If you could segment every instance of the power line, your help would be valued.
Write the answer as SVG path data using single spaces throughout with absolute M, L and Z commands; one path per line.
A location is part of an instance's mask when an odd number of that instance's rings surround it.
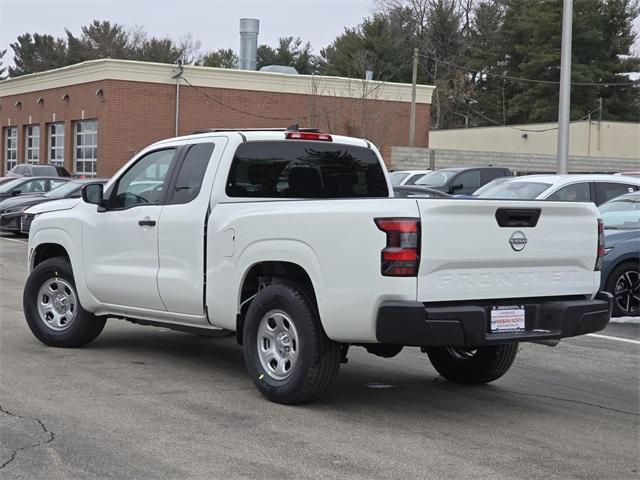
M 559 85 L 559 81 L 544 80 L 519 77 L 495 73 L 469 67 L 459 65 L 443 60 L 423 54 L 419 55 L 428 60 L 432 60 L 437 63 L 441 63 L 462 70 L 473 73 L 478 73 L 489 76 L 497 77 L 505 79 L 523 82 L 554 85 Z M 640 85 L 640 83 L 636 82 L 606 83 L 578 82 L 572 82 L 571 85 L 576 86 L 585 86 L 608 87 L 635 86 Z

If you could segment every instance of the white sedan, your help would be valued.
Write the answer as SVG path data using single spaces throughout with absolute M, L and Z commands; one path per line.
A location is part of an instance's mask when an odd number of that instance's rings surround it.
M 432 170 L 398 170 L 390 173 L 391 182 L 394 187 L 396 186 L 413 185 L 418 180 L 431 171 Z
M 531 175 L 495 180 L 475 191 L 473 196 L 477 198 L 506 199 L 538 199 L 564 201 L 578 201 L 591 202 L 600 205 L 620 195 L 640 190 L 640 178 L 601 174 L 576 174 L 558 175 L 549 174 L 545 175 Z

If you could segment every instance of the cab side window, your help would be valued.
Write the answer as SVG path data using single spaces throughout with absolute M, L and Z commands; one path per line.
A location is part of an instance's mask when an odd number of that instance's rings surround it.
M 596 193 L 598 200 L 598 204 L 604 203 L 612 199 L 624 194 L 634 192 L 637 188 L 633 185 L 625 184 L 621 183 L 605 182 L 596 182 Z
M 163 190 L 168 172 L 175 155 L 175 147 L 151 152 L 142 157 L 127 171 L 120 177 L 109 202 L 109 209 L 121 209 L 133 207 L 139 205 L 153 205 L 158 203 Z
M 480 177 L 480 170 L 471 170 L 461 173 L 452 180 L 451 185 L 452 188 L 457 187 L 452 193 L 471 193 L 477 189 L 481 186 Z
M 38 180 L 33 180 L 25 183 L 22 187 L 19 187 L 22 193 L 36 193 L 48 191 L 46 179 L 36 179 Z
M 590 186 L 588 182 L 584 182 L 580 183 L 572 184 L 559 189 L 547 198 L 547 200 L 562 201 L 585 202 L 589 202 L 593 201 L 590 192 Z
M 167 203 L 172 204 L 185 204 L 190 202 L 197 197 L 201 189 L 202 184 L 214 147 L 214 143 L 200 143 L 191 145 L 181 165 Z

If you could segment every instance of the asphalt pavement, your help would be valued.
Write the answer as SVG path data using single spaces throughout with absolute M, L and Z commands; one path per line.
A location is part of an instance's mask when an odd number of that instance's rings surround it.
M 26 247 L 22 240 L 0 236 L 0 478 L 5 479 L 190 479 L 233 478 L 546 479 L 640 479 L 640 326 L 636 323 L 613 323 L 598 335 L 567 339 L 557 347 L 523 344 L 513 367 L 503 378 L 487 386 L 467 387 L 451 384 L 439 377 L 420 350 L 408 347 L 396 358 L 384 359 L 367 354 L 362 348 L 353 348 L 328 398 L 312 405 L 291 407 L 273 404 L 261 397 L 246 374 L 241 349 L 232 338 L 213 339 L 110 319 L 99 339 L 81 349 L 57 349 L 44 346 L 29 332 L 21 309 L 22 290 L 26 274 Z

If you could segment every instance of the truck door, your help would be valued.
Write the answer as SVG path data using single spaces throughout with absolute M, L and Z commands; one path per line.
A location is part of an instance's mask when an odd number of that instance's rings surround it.
M 206 255 L 205 250 L 205 223 L 209 214 L 211 192 L 214 177 L 227 141 L 226 137 L 204 139 L 200 142 L 185 146 L 169 185 L 167 199 L 160 214 L 158 229 L 159 267 L 157 283 L 161 298 L 168 311 L 178 313 L 202 316 L 204 312 L 204 296 Z
M 154 150 L 139 158 L 113 185 L 107 196 L 107 202 L 105 211 L 93 211 L 83 224 L 83 249 L 87 287 L 101 303 L 157 310 L 165 310 L 157 290 L 158 257 L 157 224 L 161 208 L 161 200 L 176 154 L 176 147 Z

